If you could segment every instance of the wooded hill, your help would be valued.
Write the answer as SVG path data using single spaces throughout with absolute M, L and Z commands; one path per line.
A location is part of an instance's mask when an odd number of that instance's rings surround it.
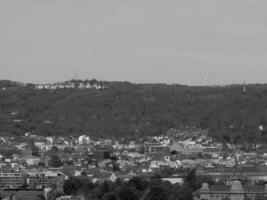
M 69 88 L 53 90 L 36 90 L 32 84 L 24 85 L 20 83 L 8 81 L 0 81 L 0 135 L 22 135 L 26 132 L 42 135 L 75 135 L 86 134 L 94 136 L 107 137 L 128 137 L 137 138 L 141 136 L 162 134 L 171 128 L 177 128 L 187 126 L 195 126 L 204 129 L 208 129 L 210 134 L 219 139 L 235 142 L 250 141 L 263 141 L 265 138 L 265 126 L 267 129 L 267 85 L 263 84 L 247 85 L 246 92 L 244 90 L 243 85 L 238 85 L 206 87 L 185 86 L 181 85 L 153 84 L 134 84 L 126 82 L 102 82 L 106 88 L 105 90 Z

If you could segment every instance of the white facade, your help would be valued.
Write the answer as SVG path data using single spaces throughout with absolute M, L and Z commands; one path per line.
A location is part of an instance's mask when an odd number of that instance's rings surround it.
M 78 143 L 81 144 L 90 144 L 90 140 L 91 141 L 89 136 L 83 135 L 78 138 Z

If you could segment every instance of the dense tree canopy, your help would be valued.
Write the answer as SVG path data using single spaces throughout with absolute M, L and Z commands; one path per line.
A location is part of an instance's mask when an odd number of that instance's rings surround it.
M 151 84 L 133 84 L 125 82 L 103 82 L 107 88 L 103 90 L 89 89 L 68 89 L 46 90 L 36 90 L 32 87 L 27 87 L 10 82 L 5 82 L 0 85 L 9 84 L 6 90 L 0 90 L 0 121 L 1 125 L 0 130 L 0 135 L 21 135 L 27 132 L 44 135 L 78 135 L 86 133 L 92 136 L 113 137 L 127 137 L 138 138 L 139 136 L 163 134 L 171 128 L 177 128 L 189 125 L 198 127 L 204 129 L 208 129 L 210 134 L 223 141 L 239 142 L 250 141 L 254 142 L 267 140 L 267 135 L 265 129 L 267 125 L 267 85 L 247 85 L 247 93 L 243 93 L 243 85 L 236 85 L 221 87 L 193 87 L 177 85 Z
M 58 168 L 62 166 L 63 166 L 63 164 L 60 158 L 58 158 L 60 157 L 56 155 L 52 155 L 49 162 L 49 166 L 56 168 Z
M 95 200 L 151 200 L 192 200 L 192 188 L 190 188 L 185 185 L 180 186 L 177 184 L 172 184 L 169 182 L 164 182 L 158 177 L 149 178 L 141 177 L 135 177 L 129 181 L 124 181 L 120 180 L 115 182 L 107 181 L 100 184 L 95 184 L 91 183 L 89 179 L 78 177 L 73 177 L 69 180 L 65 181 L 64 186 L 63 185 L 65 194 L 72 195 L 72 194 L 77 195 L 81 194 L 85 196 L 86 199 Z

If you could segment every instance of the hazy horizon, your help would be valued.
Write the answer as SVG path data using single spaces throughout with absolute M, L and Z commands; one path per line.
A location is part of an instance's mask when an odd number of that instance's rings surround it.
M 124 1 L 114 0 L 110 1 L 62 0 L 11 0 L 0 0 L 0 79 L 5 79 L 23 82 L 41 83 L 62 81 L 74 78 L 76 72 L 79 79 L 89 79 L 93 78 L 110 81 L 127 81 L 137 83 L 173 83 L 191 85 L 224 85 L 242 83 L 266 83 L 267 63 L 267 2 L 263 0 L 205 0 L 201 1 L 193 0 L 170 1 L 150 0 Z
M 172 85 L 190 86 L 195 87 L 216 87 L 216 86 L 220 87 L 224 87 L 238 85 L 247 85 L 247 86 L 251 85 L 255 85 L 260 84 L 258 85 L 263 85 L 267 84 L 267 80 L 266 82 L 247 82 L 245 81 L 241 82 L 237 82 L 221 84 L 190 84 L 175 82 L 136 82 L 128 80 L 109 80 L 97 79 L 93 77 L 91 78 L 87 78 L 81 79 L 83 78 L 78 78 L 76 79 L 75 77 L 73 78 L 62 80 L 49 81 L 43 82 L 38 81 L 36 82 L 25 81 L 21 81 L 9 79 L 0 79 L 0 81 L 10 81 L 16 83 L 25 85 L 28 84 L 37 84 L 35 85 L 42 84 L 51 84 L 60 83 L 68 81 L 76 80 L 77 81 L 82 81 L 95 79 L 99 81 L 116 82 L 127 82 L 133 84 L 153 84 Z

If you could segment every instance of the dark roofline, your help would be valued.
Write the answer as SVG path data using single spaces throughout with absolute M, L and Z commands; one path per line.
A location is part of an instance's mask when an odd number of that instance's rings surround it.
M 238 193 L 226 191 L 225 192 L 223 191 L 217 191 L 207 192 L 203 192 L 199 191 L 200 194 L 243 194 L 241 195 L 246 194 L 262 194 L 267 195 L 267 191 L 265 192 L 248 192 L 244 191 L 243 193 Z

